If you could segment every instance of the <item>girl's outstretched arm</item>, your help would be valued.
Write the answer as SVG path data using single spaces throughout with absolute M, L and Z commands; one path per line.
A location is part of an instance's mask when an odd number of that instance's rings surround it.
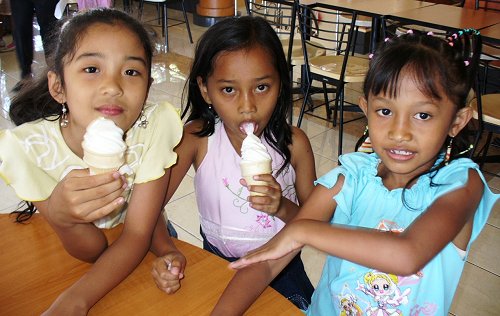
M 477 172 L 469 169 L 469 178 L 466 185 L 439 198 L 417 219 L 403 233 L 398 234 L 370 229 L 352 228 L 345 226 L 335 226 L 312 219 L 297 219 L 287 226 L 268 243 L 254 252 L 231 264 L 235 268 L 240 268 L 253 263 L 279 258 L 296 248 L 306 244 L 332 255 L 384 272 L 402 275 L 409 275 L 417 272 L 450 242 L 454 242 L 457 247 L 464 249 L 469 241 L 472 228 L 473 216 L 483 193 L 484 186 Z
M 142 260 L 150 247 L 151 237 L 161 211 L 170 173 L 166 172 L 161 178 L 146 183 L 136 184 L 131 197 L 122 233 L 117 240 L 104 251 L 89 271 L 85 274 L 74 284 L 61 294 L 45 314 L 50 315 L 86 315 L 92 306 L 130 274 Z
M 295 256 L 301 247 L 300 245 L 289 248 L 287 253 L 283 252 L 279 259 L 266 261 L 251 265 L 238 265 L 242 261 L 237 261 L 235 267 L 239 269 L 224 291 L 213 311 L 211 315 L 241 315 L 257 298 L 274 278 Z M 343 184 L 344 179 L 341 175 L 336 184 L 331 190 L 319 185 L 313 189 L 310 195 L 297 215 L 284 229 L 291 225 L 296 221 L 304 218 L 311 219 L 321 222 L 328 222 L 333 215 L 337 203 L 332 199 L 340 190 Z M 283 229 L 270 242 L 282 235 Z M 258 249 L 263 249 L 266 245 Z

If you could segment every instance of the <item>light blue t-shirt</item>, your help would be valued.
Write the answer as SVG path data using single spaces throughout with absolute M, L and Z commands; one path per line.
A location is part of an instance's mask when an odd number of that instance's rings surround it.
M 381 272 L 332 256 L 328 256 L 318 285 L 313 295 L 307 314 L 316 316 L 325 315 L 367 315 L 371 316 L 408 315 L 447 315 L 465 263 L 465 259 L 453 244 L 450 243 L 417 274 L 409 276 L 398 276 Z M 477 237 L 484 226 L 492 208 L 499 197 L 491 192 L 477 165 L 469 159 L 463 158 L 451 161 L 448 165 L 439 170 L 432 179 L 429 174 L 421 176 L 415 185 L 405 191 L 404 200 L 410 208 L 405 207 L 402 198 L 403 189 L 388 190 L 377 175 L 377 168 L 380 161 L 376 154 L 352 153 L 340 157 L 341 166 L 334 169 L 315 182 L 331 189 L 336 182 L 340 173 L 346 178 L 341 192 L 334 197 L 338 205 L 330 223 L 370 228 L 398 233 L 403 231 L 439 197 L 464 185 L 468 178 L 468 169 L 476 169 L 484 184 L 484 193 L 474 217 L 472 235 L 466 250 L 468 254 L 471 244 Z M 377 256 L 377 249 L 372 249 L 372 255 Z

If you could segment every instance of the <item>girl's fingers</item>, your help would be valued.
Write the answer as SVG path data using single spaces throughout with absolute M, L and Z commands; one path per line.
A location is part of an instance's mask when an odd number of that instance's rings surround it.
M 75 170 L 71 172 L 65 177 L 63 181 L 66 188 L 71 191 L 79 191 L 91 189 L 95 188 L 100 187 L 107 184 L 114 183 L 119 186 L 123 185 L 124 180 L 123 176 L 117 171 L 113 172 L 105 173 L 97 175 L 90 175 L 88 169 L 82 170 Z
M 89 212 L 86 216 L 85 221 L 87 221 L 91 222 L 101 218 L 111 213 L 115 210 L 120 207 L 124 204 L 125 200 L 122 196 L 118 196 L 118 197 L 112 200 L 111 203 L 108 203 L 103 206 L 96 209 L 92 208 L 94 207 L 88 207 L 93 210 Z M 104 201 L 98 201 L 100 202 L 95 202 L 99 204 L 107 203 Z M 89 204 L 93 204 L 95 203 L 91 203 Z
M 73 200 L 75 204 L 87 204 L 88 207 L 99 208 L 112 202 L 122 194 L 127 185 L 120 177 L 116 178 L 110 175 L 106 175 L 92 176 L 73 179 L 63 184 L 64 186 L 64 192 L 72 192 L 75 196 Z

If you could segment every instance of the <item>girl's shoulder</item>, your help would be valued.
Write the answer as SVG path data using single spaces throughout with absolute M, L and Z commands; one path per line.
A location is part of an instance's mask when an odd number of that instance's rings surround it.
M 184 126 L 184 132 L 186 133 L 193 134 L 193 135 L 201 131 L 203 127 L 203 121 L 199 119 L 195 120 L 194 120 L 187 122 Z
M 380 161 L 376 154 L 369 154 L 357 152 L 345 154 L 339 157 L 340 166 L 337 167 L 331 170 L 319 178 L 316 182 L 330 188 L 335 184 L 340 174 L 344 175 L 345 178 L 350 179 L 360 179 L 375 180 L 377 177 L 377 168 Z
M 174 126 L 167 126 L 170 128 L 182 129 L 182 122 L 180 116 L 180 109 L 176 108 L 168 102 L 161 102 L 157 103 L 151 102 L 147 102 L 140 117 L 135 124 L 140 124 L 142 119 L 146 118 L 148 122 L 158 123 L 160 125 L 167 125 L 165 121 L 166 120 L 170 121 L 168 123 L 174 124 Z
M 308 137 L 305 132 L 301 129 L 295 126 L 291 126 L 292 136 L 292 145 L 301 145 L 305 143 L 306 144 L 310 144 L 310 141 Z

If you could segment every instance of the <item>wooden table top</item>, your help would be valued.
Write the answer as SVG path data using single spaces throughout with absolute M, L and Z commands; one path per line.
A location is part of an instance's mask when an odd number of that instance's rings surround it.
M 499 23 L 482 29 L 481 28 L 480 32 L 484 39 L 494 42 L 497 44 L 500 44 L 500 20 Z
M 438 4 L 431 6 L 427 6 L 416 9 L 413 9 L 386 14 L 391 18 L 398 18 L 396 19 L 412 23 L 416 23 L 430 27 L 446 30 L 453 30 L 469 28 L 473 28 L 479 30 L 495 24 L 500 23 L 500 13 L 491 11 L 476 10 L 440 4 Z
M 0 243 L 0 314 L 4 316 L 13 315 L 38 315 L 49 307 L 60 293 L 89 269 L 91 265 L 78 261 L 66 253 L 56 235 L 43 218 L 37 214 L 26 224 L 13 223 L 13 217 L 3 213 L 0 217 L 0 229 L 2 236 Z M 226 261 L 202 249 L 182 241 L 175 240 L 176 246 L 184 253 L 188 262 L 180 290 L 172 295 L 165 294 L 156 287 L 150 273 L 154 255 L 149 253 L 132 274 L 96 304 L 88 315 L 208 315 L 222 293 L 234 272 L 228 269 Z M 267 288 L 264 292 L 248 311 L 246 315 L 304 315 L 301 311 L 272 288 Z M 105 231 L 109 241 L 115 240 L 121 232 L 122 225 L 113 229 Z
M 435 5 L 435 3 L 412 0 L 385 0 L 381 1 L 369 0 L 301 0 L 301 3 L 308 4 L 315 4 L 336 9 L 343 9 L 347 11 L 357 11 L 358 14 L 372 16 L 381 16 L 386 14 L 413 9 Z

